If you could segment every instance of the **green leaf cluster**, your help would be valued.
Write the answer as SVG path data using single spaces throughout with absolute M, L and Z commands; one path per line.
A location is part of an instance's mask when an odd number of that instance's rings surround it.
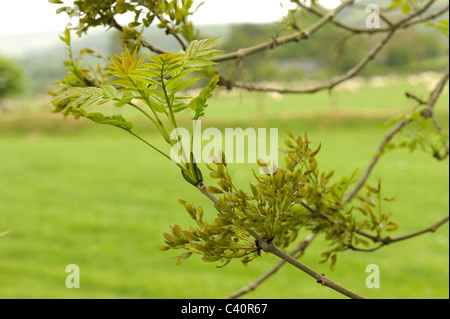
M 400 148 L 407 148 L 410 152 L 419 151 L 424 152 L 438 158 L 446 152 L 445 145 L 449 138 L 449 133 L 437 131 L 431 118 L 428 116 L 429 112 L 426 108 L 419 108 L 410 113 L 405 114 L 395 118 L 382 125 L 381 128 L 385 128 L 392 127 L 401 121 L 408 120 L 409 122 L 395 137 L 391 142 L 386 145 L 382 153 L 394 150 Z
M 127 26 L 123 27 L 123 33 L 121 37 L 123 44 L 126 45 L 131 49 L 137 46 L 128 46 L 132 42 L 135 41 L 137 45 L 143 29 L 148 27 L 158 20 L 157 28 L 166 29 L 166 33 L 178 34 L 182 34 L 189 43 L 197 37 L 192 25 L 189 21 L 189 17 L 193 14 L 202 3 L 194 7 L 194 0 L 92 0 L 88 1 L 80 0 L 75 0 L 72 5 L 68 5 L 60 7 L 56 10 L 57 14 L 65 12 L 69 15 L 77 14 L 79 21 L 79 25 L 75 27 L 79 36 L 89 30 L 89 28 L 98 26 L 113 27 L 117 26 L 116 16 L 126 13 L 132 16 L 132 21 Z M 64 4 L 65 1 L 57 0 L 49 0 L 49 3 L 58 4 Z M 141 31 L 137 31 L 140 26 Z
M 360 246 L 366 247 L 371 244 L 360 232 L 370 231 L 376 239 L 385 231 L 394 231 L 397 225 L 389 220 L 390 214 L 381 213 L 380 198 L 380 187 L 376 188 L 366 185 L 368 192 L 365 196 L 355 196 L 356 204 L 347 204 L 345 197 L 349 186 L 354 180 L 356 173 L 350 177 L 344 177 L 336 182 L 332 182 L 333 172 L 324 173 L 319 171 L 317 156 L 320 150 L 320 145 L 314 150 L 310 148 L 310 143 L 307 135 L 295 137 L 288 131 L 289 138 L 285 142 L 287 147 L 284 168 L 278 168 L 274 174 L 257 174 L 253 171 L 255 181 L 250 183 L 250 192 L 238 189 L 231 179 L 223 154 L 214 160 L 215 167 L 207 166 L 211 170 L 210 177 L 216 180 L 218 187 L 212 186 L 206 188 L 209 192 L 220 196 L 216 205 L 217 216 L 211 224 L 203 220 L 203 209 L 185 201 L 181 201 L 188 213 L 197 222 L 197 227 L 191 227 L 188 236 L 178 224 L 171 228 L 171 234 L 164 234 L 166 245 L 159 247 L 163 250 L 174 249 L 183 249 L 188 252 L 178 256 L 180 262 L 193 254 L 203 255 L 203 260 L 221 262 L 222 266 L 234 259 L 240 259 L 245 265 L 259 255 L 259 247 L 248 231 L 255 232 L 266 241 L 273 242 L 280 248 L 286 248 L 296 239 L 301 228 L 316 233 L 323 233 L 332 248 L 323 253 L 323 262 L 331 258 L 331 266 L 334 267 L 337 252 Z M 260 161 L 259 166 L 268 165 Z
M 70 29 L 66 28 L 64 34 L 60 35 L 60 39 L 64 42 L 66 50 L 68 54 L 68 59 L 64 61 L 67 73 L 63 79 L 56 83 L 57 84 L 55 88 L 49 92 L 49 94 L 56 97 L 60 94 L 64 93 L 67 90 L 76 87 L 98 87 L 107 84 L 106 74 L 104 68 L 99 64 L 95 67 L 90 65 L 86 67 L 83 64 L 83 58 L 87 55 L 94 57 L 98 59 L 104 59 L 100 55 L 96 54 L 93 50 L 85 48 L 86 49 L 81 49 L 78 56 L 74 56 L 71 44 L 71 33 Z M 56 113 L 60 111 L 66 106 L 64 104 L 58 105 L 54 103 Z
M 137 110 L 150 121 L 158 130 L 163 138 L 171 147 L 180 140 L 171 138 L 171 132 L 178 128 L 176 117 L 177 113 L 187 109 L 192 111 L 194 121 L 204 115 L 208 100 L 217 86 L 219 79 L 218 75 L 213 76 L 208 83 L 197 96 L 192 96 L 184 92 L 201 78 L 193 75 L 214 65 L 208 58 L 217 51 L 215 47 L 221 43 L 217 38 L 201 40 L 193 40 L 183 53 L 167 53 L 148 58 L 147 64 L 145 55 L 139 56 L 138 50 L 131 52 L 127 49 L 123 54 L 114 56 L 110 61 L 107 74 L 113 77 L 112 81 L 108 81 L 104 78 L 98 82 L 89 81 L 90 75 L 72 57 L 70 46 L 70 31 L 66 30 L 66 34 L 62 38 L 68 46 L 70 55 L 68 74 L 61 82 L 59 88 L 53 92 L 54 98 L 51 102 L 54 107 L 53 111 L 61 113 L 66 116 L 71 114 L 77 118 L 85 117 L 97 123 L 116 126 L 129 132 L 170 160 L 169 155 L 156 147 L 132 131 L 133 126 L 131 122 L 126 121 L 121 114 L 107 116 L 102 112 L 91 112 L 91 109 L 109 102 L 114 104 L 119 112 L 122 107 L 131 107 Z M 201 173 L 195 163 L 191 162 L 175 164 L 181 168 L 184 178 L 196 185 L 203 180 Z M 168 121 L 164 122 L 165 117 Z
M 150 107 L 153 113 L 162 113 L 168 116 L 173 128 L 177 127 L 174 114 L 190 107 L 195 113 L 193 119 L 197 119 L 204 114 L 204 110 L 207 106 L 206 102 L 211 96 L 218 83 L 219 77 L 214 75 L 208 84 L 196 98 L 180 93 L 202 78 L 201 77 L 193 78 L 188 76 L 215 64 L 206 58 L 216 52 L 215 47 L 221 43 L 214 38 L 209 40 L 192 41 L 184 53 L 168 53 L 149 58 L 149 63 L 144 63 L 144 56 L 138 58 L 137 51 L 133 53 L 127 52 L 121 56 L 116 56 L 111 60 L 112 64 L 109 68 L 109 73 L 117 78 L 111 84 L 121 87 L 121 91 L 133 92 Z
M 445 36 L 449 37 L 449 18 L 441 20 L 440 19 L 437 23 L 433 23 L 429 22 L 426 24 L 437 29 L 441 31 Z
M 417 10 L 420 6 L 423 1 L 424 0 L 392 0 L 392 2 L 388 9 L 400 8 L 400 9 L 405 15 L 409 15 L 410 14 L 412 10 Z

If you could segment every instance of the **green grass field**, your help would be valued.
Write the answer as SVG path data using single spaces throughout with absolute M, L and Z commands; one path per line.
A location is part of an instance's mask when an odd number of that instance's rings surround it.
M 12 231 L 0 239 L 0 298 L 223 298 L 263 274 L 279 260 L 266 254 L 245 267 L 237 260 L 220 270 L 194 256 L 179 266 L 175 266 L 176 251 L 164 252 L 157 250 L 169 225 L 190 223 L 190 218 L 178 201 L 180 198 L 203 205 L 210 219 L 214 218 L 214 210 L 206 198 L 182 179 L 179 169 L 134 138 L 112 127 L 100 126 L 84 120 L 64 119 L 43 109 L 0 115 L 0 233 L 7 230 Z M 221 94 L 212 100 L 202 127 L 278 127 L 281 148 L 287 128 L 296 134 L 307 132 L 314 144 L 323 143 L 318 159 L 322 170 L 335 170 L 335 178 L 350 174 L 357 168 L 364 170 L 386 130 L 376 128 L 390 117 L 409 110 L 415 103 L 404 98 L 404 92 L 408 90 L 426 98 L 424 86 L 412 86 L 400 80 L 391 85 L 378 88 L 365 85 L 356 92 L 339 91 L 330 98 L 326 92 L 315 95 L 272 97 L 267 94 Z M 449 228 L 447 223 L 437 231 L 387 246 L 373 253 L 345 252 L 339 255 L 336 269 L 331 271 L 328 264 L 319 264 L 320 255 L 327 247 L 323 237 L 318 237 L 307 250 L 301 261 L 317 271 L 326 274 L 340 284 L 368 298 L 449 298 Z M 449 213 L 449 172 L 448 159 L 440 163 L 427 154 L 398 149 L 384 155 L 372 175 L 371 181 L 381 178 L 385 197 L 396 197 L 395 201 L 384 204 L 383 209 L 393 212 L 393 219 L 401 226 L 394 237 L 425 228 Z M 317 284 L 312 278 L 286 264 L 280 271 L 245 297 L 250 298 L 343 298 L 338 293 Z M 231 169 L 235 182 L 246 190 L 253 165 L 231 164 Z M 69 263 L 80 266 L 81 289 L 69 289 L 65 287 L 66 267 Z M 367 264 L 377 264 L 380 268 L 380 289 L 368 289 L 365 285 Z M 448 91 L 439 100 L 436 110 L 444 128 L 448 133 Z M 164 147 L 154 130 L 146 130 L 146 137 Z M 187 116 L 180 125 L 190 125 Z

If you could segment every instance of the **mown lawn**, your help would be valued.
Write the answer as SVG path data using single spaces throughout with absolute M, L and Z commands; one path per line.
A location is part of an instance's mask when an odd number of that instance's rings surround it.
M 237 261 L 218 269 L 194 256 L 176 267 L 174 258 L 176 251 L 160 252 L 156 247 L 164 242 L 161 234 L 174 224 L 187 225 L 191 220 L 177 199 L 193 201 L 205 207 L 207 216 L 214 219 L 214 210 L 206 198 L 182 179 L 178 168 L 135 139 L 116 129 L 68 119 L 64 122 L 60 116 L 41 111 L 0 115 L 0 231 L 11 230 L 6 236 L 0 238 L 0 298 L 223 298 L 255 279 L 273 266 L 277 259 L 266 254 L 245 267 Z M 278 127 L 281 148 L 286 128 L 299 135 L 306 131 L 315 144 L 323 143 L 318 159 L 323 171 L 335 170 L 335 178 L 350 174 L 357 168 L 363 171 L 386 131 L 376 128 L 389 117 L 406 110 L 414 104 L 403 98 L 404 89 L 426 91 L 423 87 L 411 88 L 402 82 L 393 87 L 375 88 L 364 87 L 356 93 L 338 92 L 336 105 L 331 105 L 327 93 L 300 97 L 271 97 L 266 94 L 221 95 L 211 102 L 202 127 Z M 302 261 L 319 272 L 326 274 L 339 283 L 369 298 L 449 298 L 449 234 L 447 223 L 437 231 L 387 246 L 373 253 L 345 252 L 339 255 L 336 270 L 330 271 L 329 264 L 318 264 L 321 252 L 328 248 L 322 237 L 317 238 L 302 257 Z M 449 209 L 449 161 L 438 162 L 428 154 L 400 149 L 385 154 L 373 173 L 371 181 L 381 178 L 385 197 L 396 197 L 396 201 L 384 203 L 383 209 L 393 212 L 393 220 L 399 223 L 400 229 L 392 236 L 401 235 L 427 227 L 447 214 Z M 251 298 L 342 298 L 337 293 L 316 284 L 314 280 L 287 264 L 273 277 L 246 297 Z M 230 169 L 237 184 L 246 190 L 254 164 L 231 164 Z M 380 268 L 381 288 L 368 290 L 365 285 L 367 264 L 377 264 Z M 76 264 L 80 267 L 81 289 L 68 289 L 65 285 L 67 264 Z M 438 111 L 444 127 L 448 132 L 448 92 L 439 100 Z M 164 147 L 153 130 L 147 130 L 147 138 Z M 180 124 L 190 126 L 186 117 Z M 205 176 L 208 169 L 202 167 Z

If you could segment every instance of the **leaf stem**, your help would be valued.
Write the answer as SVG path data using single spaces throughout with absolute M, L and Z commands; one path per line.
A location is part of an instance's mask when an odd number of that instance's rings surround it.
M 141 112 L 142 113 L 148 118 L 149 118 L 156 127 L 160 132 L 165 140 L 170 144 L 171 144 L 169 135 L 166 128 L 162 125 L 161 126 L 162 122 L 156 120 L 150 116 L 147 112 L 137 105 L 131 102 L 127 103 L 130 105 Z
M 129 103 L 129 104 L 138 109 L 145 114 L 148 118 L 152 120 L 152 121 L 159 130 L 167 142 L 170 144 L 170 139 L 167 130 L 157 114 L 157 113 L 152 106 L 152 105 L 146 94 L 142 90 L 138 88 L 134 81 L 128 76 L 127 77 L 127 78 L 133 85 L 139 93 L 149 107 L 152 111 L 158 124 L 158 126 L 155 122 L 154 119 L 150 117 L 147 113 L 140 108 L 135 105 L 136 104 Z
M 171 160 L 170 156 L 165 153 L 159 149 L 143 138 L 137 134 L 130 130 L 123 129 L 128 132 L 152 148 L 165 157 L 170 160 Z
M 172 103 L 168 95 L 166 87 L 164 80 L 165 80 L 163 74 L 163 70 L 161 70 L 161 84 L 166 101 L 169 111 L 169 118 L 172 125 L 172 129 L 176 129 L 177 127 L 176 119 L 175 118 L 172 107 Z
M 283 251 L 278 248 L 273 241 L 262 246 L 263 250 L 268 252 L 284 260 L 307 274 L 315 279 L 319 283 L 336 291 L 350 298 L 355 299 L 367 299 L 362 296 L 340 285 L 333 281 L 323 274 L 318 273 Z

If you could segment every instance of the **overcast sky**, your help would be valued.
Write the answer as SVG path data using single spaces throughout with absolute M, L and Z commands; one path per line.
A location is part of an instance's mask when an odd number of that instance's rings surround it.
M 61 5 L 50 4 L 47 0 L 0 0 L 0 35 L 48 31 L 62 31 L 70 20 L 66 13 L 55 14 L 55 10 Z M 199 8 L 193 19 L 196 24 L 205 24 L 235 22 L 271 22 L 280 19 L 292 5 L 290 1 L 286 0 L 202 0 L 206 3 Z M 320 2 L 327 6 L 332 7 L 339 3 L 339 0 L 321 0 Z M 74 1 L 64 0 L 64 3 L 70 5 Z M 203 1 L 196 1 L 199 3 Z

